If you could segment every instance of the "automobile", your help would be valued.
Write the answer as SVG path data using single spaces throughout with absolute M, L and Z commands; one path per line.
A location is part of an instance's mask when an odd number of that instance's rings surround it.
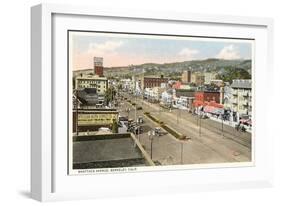
M 167 134 L 167 132 L 163 131 L 160 127 L 156 127 L 155 129 L 154 127 L 155 135 L 157 136 L 161 136 Z
M 128 132 L 131 132 L 135 134 L 140 134 L 144 131 L 143 130 L 141 126 L 134 125 L 131 125 L 130 127 L 129 125 Z
M 100 127 L 98 130 L 98 131 L 105 132 L 109 132 L 112 131 L 108 128 L 104 127 Z
M 132 119 L 128 119 L 128 124 L 131 125 L 135 124 L 134 120 Z
M 202 114 L 201 117 L 203 119 L 208 119 L 209 117 L 208 118 L 207 114 Z
M 118 133 L 126 133 L 128 131 L 128 127 L 127 127 L 126 123 L 125 123 L 121 121 L 121 122 L 118 123 Z
M 137 123 L 144 123 L 143 117 L 141 116 L 139 116 L 137 120 Z
M 246 129 L 243 124 L 237 124 L 236 126 L 235 124 L 235 128 L 237 131 L 246 132 Z
M 247 126 L 252 126 L 252 121 L 249 115 L 242 115 L 240 118 L 239 122 L 241 122 L 239 123 Z
M 134 134 L 141 134 L 143 131 L 142 127 L 140 126 L 135 126 L 134 129 Z

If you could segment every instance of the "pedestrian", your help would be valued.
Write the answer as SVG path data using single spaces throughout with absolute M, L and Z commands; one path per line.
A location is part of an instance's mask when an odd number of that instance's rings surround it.
M 239 121 L 236 127 L 237 132 L 238 131 L 240 127 L 241 122 Z

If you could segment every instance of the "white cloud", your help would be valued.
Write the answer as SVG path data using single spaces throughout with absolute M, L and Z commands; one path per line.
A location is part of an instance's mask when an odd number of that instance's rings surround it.
M 199 51 L 195 49 L 185 48 L 183 49 L 177 54 L 183 57 L 187 60 L 191 60 L 195 58 L 195 57 L 199 52 Z
M 103 43 L 91 43 L 89 46 L 88 53 L 92 53 L 101 55 L 111 52 L 115 52 L 116 49 L 122 46 L 123 42 L 121 41 L 107 41 Z
M 227 45 L 229 46 L 225 46 L 219 53 L 216 57 L 216 58 L 223 59 L 229 59 L 227 60 L 234 59 L 240 59 L 241 57 L 239 53 L 239 52 L 238 48 L 233 45 Z

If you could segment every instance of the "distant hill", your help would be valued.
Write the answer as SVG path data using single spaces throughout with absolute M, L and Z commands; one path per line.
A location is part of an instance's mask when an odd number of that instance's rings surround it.
M 154 63 L 147 63 L 139 65 L 135 65 L 122 67 L 113 67 L 105 68 L 105 75 L 128 75 L 145 73 L 146 74 L 157 74 L 162 73 L 160 74 L 180 73 L 185 70 L 198 71 L 203 72 L 207 72 L 211 71 L 220 73 L 227 69 L 236 69 L 234 68 L 242 69 L 246 71 L 251 74 L 252 62 L 251 60 L 245 60 L 241 59 L 233 60 L 227 60 L 221 59 L 212 58 L 208 59 L 202 60 L 197 60 L 178 62 L 160 64 Z
M 242 75 L 244 77 L 251 78 L 252 70 L 252 61 L 250 60 L 236 59 L 238 60 L 227 60 L 221 59 L 212 58 L 208 59 L 202 60 L 197 60 L 178 62 L 160 64 L 154 63 L 147 63 L 139 65 L 135 65 L 120 67 L 110 67 L 104 68 L 104 75 L 108 77 L 118 77 L 128 78 L 134 75 L 138 75 L 142 74 L 147 75 L 158 75 L 162 74 L 171 78 L 178 79 L 180 78 L 181 74 L 184 70 L 190 70 L 193 72 L 216 72 L 223 79 L 228 80 L 227 76 L 238 77 Z M 77 70 L 73 72 L 74 76 L 77 76 L 81 74 L 93 74 L 94 70 L 91 68 Z

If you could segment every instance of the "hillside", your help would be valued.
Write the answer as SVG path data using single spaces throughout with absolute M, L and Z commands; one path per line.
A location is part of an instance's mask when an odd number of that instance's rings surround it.
M 178 75 L 184 70 L 188 69 L 195 72 L 198 71 L 203 72 L 207 72 L 211 71 L 221 73 L 223 73 L 225 69 L 229 70 L 230 69 L 240 69 L 244 70 L 250 74 L 251 74 L 252 62 L 251 60 L 244 60 L 240 59 L 236 60 L 227 60 L 219 59 L 211 58 L 213 59 L 200 60 L 196 60 L 180 62 L 167 63 L 161 64 L 151 63 L 147 63 L 139 65 L 135 65 L 122 67 L 117 67 L 105 68 L 105 74 L 109 76 L 129 76 L 133 74 L 149 74 L 147 75 L 154 74 L 173 74 Z

